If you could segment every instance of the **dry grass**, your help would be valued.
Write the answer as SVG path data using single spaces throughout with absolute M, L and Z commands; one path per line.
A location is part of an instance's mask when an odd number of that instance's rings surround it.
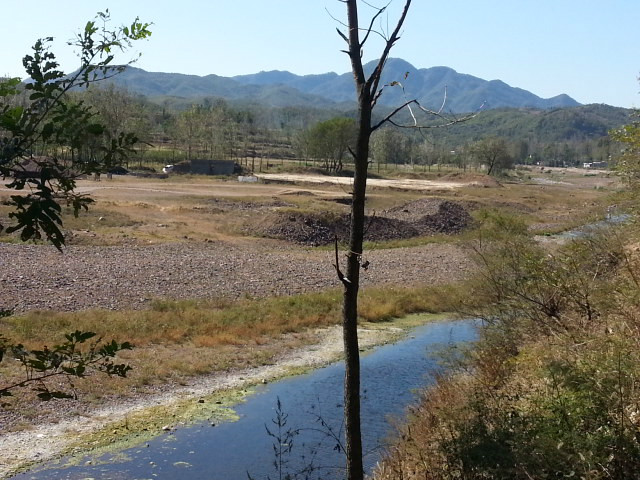
M 116 311 L 98 310 L 70 313 L 37 311 L 2 319 L 2 331 L 8 338 L 29 348 L 40 348 L 62 342 L 65 333 L 76 330 L 96 332 L 102 338 L 133 342 L 135 349 L 120 353 L 121 360 L 134 367 L 127 379 L 114 379 L 104 376 L 93 376 L 75 386 L 83 397 L 98 399 L 107 391 L 111 395 L 127 395 L 141 388 L 149 388 L 169 382 L 180 383 L 189 377 L 211 372 L 273 363 L 282 352 L 313 341 L 315 328 L 339 324 L 341 320 L 341 291 L 336 289 L 317 293 L 276 298 L 205 301 L 155 301 L 148 311 Z M 397 288 L 364 289 L 360 304 L 362 321 L 383 322 L 417 312 L 444 312 L 450 310 L 461 288 L 451 287 L 419 287 L 405 289 Z M 23 375 L 14 364 L 3 362 L 0 366 L 0 373 L 5 383 Z
M 106 392 L 116 395 L 128 395 L 137 390 L 152 389 L 166 382 L 180 383 L 193 375 L 273 362 L 281 351 L 311 341 L 314 327 L 338 324 L 340 320 L 341 291 L 332 290 L 316 294 L 256 300 L 245 299 L 230 303 L 222 300 L 205 302 L 187 301 L 174 302 L 159 300 L 147 311 L 89 311 L 73 313 L 33 312 L 24 316 L 0 319 L 0 327 L 5 335 L 32 348 L 62 342 L 64 333 L 77 329 L 96 332 L 104 338 L 131 341 L 137 348 L 121 357 L 135 367 L 127 380 L 95 376 L 77 384 L 82 396 L 98 399 Z M 349 192 L 337 186 L 247 185 L 201 177 L 177 176 L 164 181 L 133 178 L 116 179 L 98 184 L 87 180 L 79 183 L 96 201 L 88 213 L 83 213 L 76 219 L 68 211 L 65 215 L 65 229 L 71 231 L 70 243 L 101 245 L 219 240 L 252 243 L 260 240 L 245 237 L 244 226 L 263 217 L 264 211 L 231 208 L 235 201 L 268 206 L 274 202 L 287 203 L 286 208 L 309 212 L 343 212 L 349 207 L 335 202 L 335 198 L 346 198 Z M 610 192 L 584 183 L 575 188 L 557 185 L 506 184 L 501 188 L 467 188 L 453 192 L 425 193 L 374 189 L 368 195 L 368 209 L 379 211 L 409 202 L 425 195 L 433 195 L 474 205 L 509 211 L 523 217 L 527 224 L 552 223 L 564 229 L 592 213 Z M 417 312 L 449 312 L 466 287 L 411 288 L 389 287 L 363 290 L 360 305 L 360 314 L 363 321 L 379 322 Z M 374 244 L 367 248 L 384 248 L 422 244 L 426 241 L 458 241 L 448 236 L 402 242 Z M 0 375 L 4 382 L 21 374 L 12 363 L 0 362 Z M 8 207 L 0 205 L 0 222 L 5 223 Z M 213 199 L 223 199 L 230 208 L 219 208 Z M 0 241 L 16 241 L 16 237 L 4 236 Z M 30 415 L 39 415 L 39 410 L 34 408 Z M 7 193 L 0 190 L 0 199 Z
M 139 346 L 158 345 L 181 345 L 189 343 L 205 347 L 266 343 L 264 338 L 273 338 L 283 334 L 336 324 L 340 322 L 342 293 L 338 288 L 317 293 L 257 299 L 181 300 L 177 301 L 155 300 L 149 310 L 131 311 L 93 310 L 68 313 L 44 311 L 35 311 L 3 319 L 3 330 L 7 336 L 31 348 L 62 341 L 64 333 L 72 329 L 95 332 L 102 337 L 131 342 Z M 449 312 L 464 288 L 448 286 L 405 288 L 397 287 L 371 288 L 362 290 L 360 313 L 362 320 L 372 322 L 384 321 L 418 312 Z
M 495 258 L 495 265 L 503 266 L 492 281 L 487 269 L 477 286 L 479 294 L 487 297 L 497 293 L 483 313 L 490 320 L 481 333 L 480 341 L 461 356 L 459 350 L 447 360 L 451 370 L 432 387 L 422 392 L 419 403 L 411 409 L 407 424 L 399 426 L 393 446 L 373 477 L 378 480 L 423 479 L 427 480 L 504 478 L 528 480 L 533 478 L 572 477 L 589 479 L 638 478 L 640 463 L 638 379 L 640 375 L 639 337 L 640 327 L 640 255 L 637 249 L 638 228 L 630 224 L 626 229 L 613 229 L 604 234 L 569 244 L 550 255 L 533 256 L 523 244 L 513 243 L 508 251 Z M 541 306 L 549 300 L 556 308 L 552 312 Z M 500 281 L 506 278 L 506 290 L 501 290 Z M 523 280 L 527 288 L 516 293 Z

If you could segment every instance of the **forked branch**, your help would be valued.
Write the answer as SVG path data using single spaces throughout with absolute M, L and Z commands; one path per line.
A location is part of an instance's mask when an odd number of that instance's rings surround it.
M 402 13 L 393 32 L 386 42 L 385 46 L 376 67 L 367 81 L 367 87 L 371 93 L 378 91 L 378 87 L 381 79 L 383 69 L 393 46 L 400 37 L 399 33 L 406 18 L 412 0 L 406 0 Z M 364 42 L 360 47 L 361 49 L 364 45 Z
M 406 94 L 404 86 L 400 81 L 394 81 L 380 88 L 383 71 L 391 50 L 396 42 L 400 39 L 400 33 L 410 7 L 412 0 L 405 0 L 404 7 L 392 33 L 388 36 L 374 29 L 374 24 L 387 9 L 390 2 L 381 7 L 376 7 L 368 2 L 362 2 L 376 10 L 369 23 L 368 28 L 362 29 L 354 26 L 358 25 L 358 17 L 357 2 L 339 0 L 347 4 L 348 24 L 340 23 L 345 26 L 350 25 L 348 36 L 338 29 L 337 30 L 342 39 L 349 45 L 348 50 L 342 50 L 350 56 L 358 91 L 364 90 L 371 101 L 371 106 L 373 110 L 386 87 L 394 87 L 398 86 L 402 89 L 405 102 L 396 108 L 381 120 L 371 127 L 370 134 L 387 123 L 389 123 L 399 128 L 415 129 L 419 131 L 450 126 L 474 118 L 484 107 L 484 103 L 474 112 L 460 117 L 450 114 L 443 114 L 448 99 L 446 87 L 443 97 L 442 104 L 438 110 L 432 110 L 421 105 L 418 99 L 409 99 Z M 366 79 L 362 63 L 362 51 L 372 32 L 376 33 L 384 39 L 384 48 L 372 73 Z M 412 124 L 403 124 L 393 120 L 403 109 L 407 109 L 412 120 Z M 417 110 L 440 121 L 438 123 L 430 124 L 421 124 L 416 115 Z M 358 34 L 364 30 L 364 37 L 361 41 Z

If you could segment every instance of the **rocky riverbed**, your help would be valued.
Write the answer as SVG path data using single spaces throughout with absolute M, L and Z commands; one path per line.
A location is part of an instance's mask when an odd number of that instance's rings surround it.
M 1 293 L 0 309 L 10 309 L 18 313 L 36 309 L 74 311 L 94 308 L 109 309 L 143 309 L 155 298 L 189 299 L 236 298 L 247 295 L 259 297 L 302 293 L 339 286 L 333 266 L 334 251 L 303 248 L 277 241 L 257 241 L 241 244 L 223 242 L 203 243 L 181 243 L 140 246 L 70 246 L 61 253 L 51 246 L 0 244 L 0 289 Z M 462 278 L 473 266 L 458 246 L 447 244 L 430 244 L 426 246 L 368 251 L 362 259 L 370 262 L 369 270 L 363 272 L 363 285 L 395 284 L 402 285 L 451 282 Z

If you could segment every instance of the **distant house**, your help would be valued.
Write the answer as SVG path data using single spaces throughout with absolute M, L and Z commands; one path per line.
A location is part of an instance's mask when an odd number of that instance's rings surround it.
M 18 179 L 30 178 L 34 179 L 41 178 L 43 169 L 48 168 L 57 170 L 58 172 L 62 172 L 69 177 L 73 176 L 72 172 L 58 163 L 54 158 L 50 157 L 41 156 L 39 157 L 32 157 L 24 159 L 11 168 L 12 176 Z
M 236 165 L 234 161 L 226 160 L 191 160 L 191 173 L 209 175 L 233 175 L 235 171 Z
M 600 162 L 584 162 L 583 164 L 583 168 L 589 169 L 593 168 L 596 169 L 603 168 L 607 168 L 608 164 L 607 162 L 602 161 Z

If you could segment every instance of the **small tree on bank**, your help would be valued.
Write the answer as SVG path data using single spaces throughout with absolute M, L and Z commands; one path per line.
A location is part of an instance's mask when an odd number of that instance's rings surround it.
M 363 265 L 363 240 L 365 229 L 365 202 L 369 161 L 369 145 L 372 133 L 387 123 L 400 127 L 418 129 L 440 127 L 460 122 L 472 117 L 448 118 L 442 113 L 444 106 L 438 111 L 429 110 L 421 106 L 417 99 L 408 99 L 375 124 L 372 120 L 372 112 L 386 87 L 403 88 L 399 78 L 386 85 L 382 84 L 382 73 L 392 48 L 399 39 L 401 30 L 411 5 L 411 0 L 405 0 L 399 18 L 392 31 L 375 31 L 374 26 L 385 12 L 387 7 L 376 7 L 364 0 L 360 2 L 373 10 L 368 26 L 361 29 L 357 0 L 339 0 L 347 8 L 346 32 L 337 31 L 347 45 L 345 52 L 350 58 L 358 105 L 356 121 L 356 141 L 350 151 L 354 162 L 354 170 L 349 243 L 348 247 L 346 271 L 341 270 L 336 240 L 335 265 L 336 273 L 343 286 L 343 305 L 342 314 L 345 366 L 344 400 L 345 422 L 345 445 L 347 461 L 347 480 L 360 480 L 364 478 L 360 416 L 360 364 L 357 326 L 358 314 L 358 298 L 360 286 L 360 270 Z M 382 51 L 371 73 L 367 76 L 362 62 L 363 50 L 372 34 L 383 39 Z M 416 111 L 439 118 L 440 123 L 436 125 L 422 126 L 417 122 Z M 394 119 L 397 113 L 407 108 L 414 123 L 400 126 Z

